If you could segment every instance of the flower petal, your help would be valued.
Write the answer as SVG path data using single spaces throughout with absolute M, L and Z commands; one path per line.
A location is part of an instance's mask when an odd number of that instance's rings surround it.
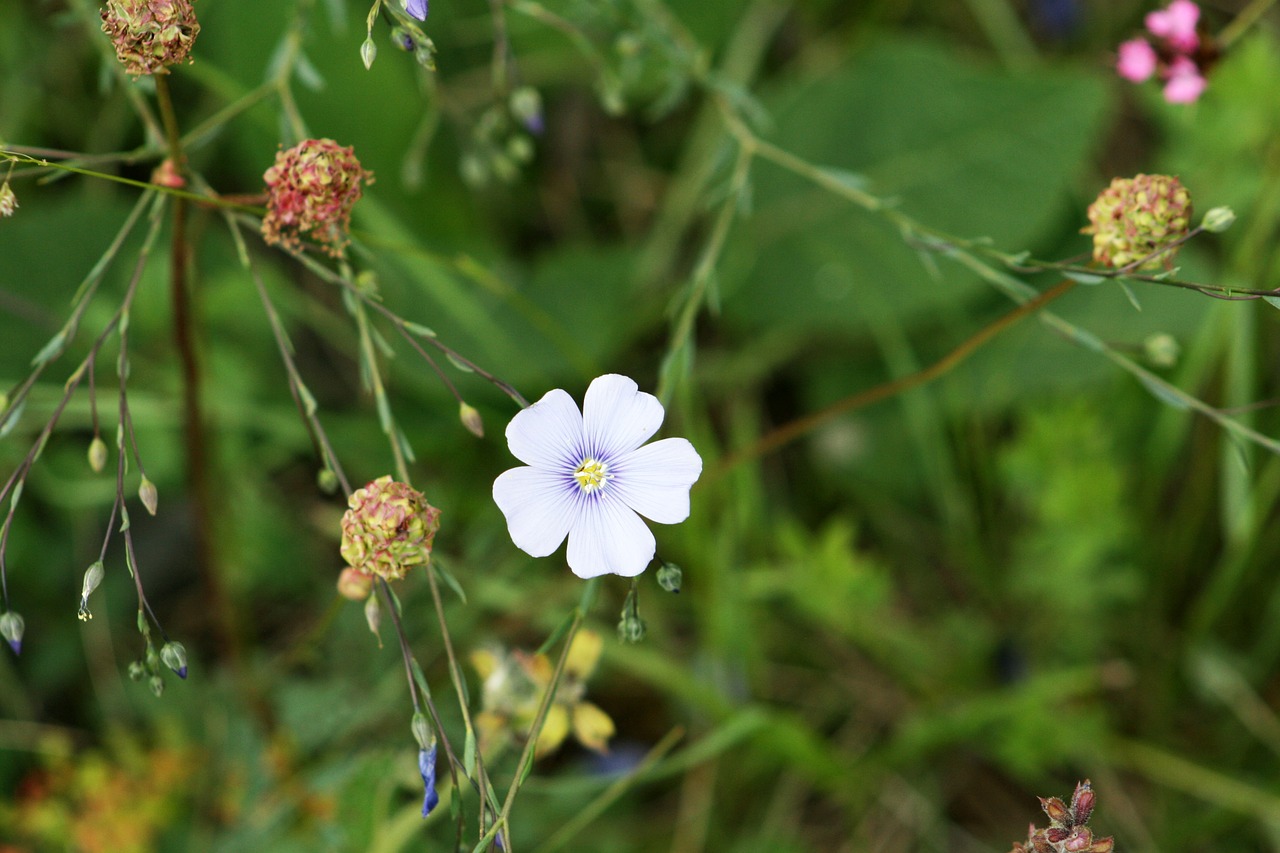
M 512 454 L 525 463 L 544 470 L 567 466 L 570 470 L 580 462 L 582 447 L 583 421 L 582 416 L 570 395 L 561 389 L 555 389 L 546 393 L 540 400 L 516 414 L 506 428 L 508 444 Z
M 654 395 L 639 391 L 636 383 L 628 377 L 609 373 L 593 380 L 584 397 L 583 414 L 583 428 L 589 453 L 607 458 L 634 450 L 655 433 L 661 424 L 664 416 L 663 407 Z
M 588 578 L 610 573 L 631 578 L 640 574 L 652 560 L 656 549 L 655 539 L 640 517 L 620 500 L 602 494 L 593 499 L 583 498 L 570 528 L 567 558 L 570 569 L 579 577 Z
M 634 510 L 649 519 L 663 524 L 673 524 L 685 520 L 690 512 L 689 489 L 699 477 L 702 469 L 702 461 L 693 446 L 684 438 L 667 438 L 633 450 L 614 464 L 615 478 L 611 484 L 617 497 Z
M 566 537 L 574 520 L 576 488 L 565 482 L 564 475 L 528 467 L 521 467 L 507 470 L 494 481 L 493 498 L 506 518 L 510 537 L 516 546 L 535 557 L 547 556 L 556 550 Z

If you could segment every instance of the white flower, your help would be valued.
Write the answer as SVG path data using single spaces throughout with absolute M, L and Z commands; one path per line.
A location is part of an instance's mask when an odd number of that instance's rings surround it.
M 505 429 L 511 453 L 528 465 L 503 472 L 494 482 L 493 498 L 506 517 L 512 541 L 535 558 L 552 554 L 568 535 L 567 562 L 577 576 L 587 578 L 609 573 L 632 577 L 642 572 L 655 555 L 655 539 L 639 515 L 663 524 L 679 523 L 690 515 L 689 490 L 701 473 L 702 461 L 686 438 L 668 438 L 641 446 L 660 427 L 665 411 L 655 396 L 639 391 L 635 381 L 613 373 L 594 379 L 586 392 L 582 413 L 568 393 L 558 388 L 516 415 Z

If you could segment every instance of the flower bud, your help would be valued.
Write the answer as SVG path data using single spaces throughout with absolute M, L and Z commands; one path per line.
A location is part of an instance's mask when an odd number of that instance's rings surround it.
M 78 617 L 82 621 L 87 621 L 93 617 L 88 608 L 88 598 L 100 584 L 105 572 L 103 562 L 99 560 L 92 564 L 85 572 L 82 583 L 82 589 Z
M 340 484 L 337 475 L 331 468 L 326 467 L 317 472 L 317 486 L 324 494 L 334 494 L 337 490 Z
M 1236 215 L 1230 207 L 1221 206 L 1210 209 L 1204 216 L 1201 225 L 1202 230 L 1212 233 L 1221 233 L 1233 225 L 1236 219 Z
M 150 515 L 156 516 L 158 507 L 158 493 L 154 484 L 144 475 L 140 484 L 138 494 L 139 498 Z
M 435 787 L 437 746 L 433 743 L 430 748 L 419 749 L 418 762 L 420 775 L 424 786 L 424 801 L 421 813 L 425 819 L 438 804 L 439 800 Z
M 416 740 L 419 745 L 420 749 L 430 749 L 436 742 L 427 718 L 423 712 L 419 711 L 414 713 L 411 723 L 411 730 Z
M 385 475 L 350 495 L 349 510 L 343 515 L 341 553 L 351 567 L 390 580 L 402 578 L 409 567 L 428 564 L 434 537 L 439 527 L 440 510 L 429 505 L 422 493 Z
M 645 621 L 639 617 L 637 613 L 624 611 L 617 627 L 619 640 L 627 644 L 635 644 L 641 642 L 647 634 L 647 627 Z
M 657 573 L 657 582 L 663 590 L 677 594 L 681 591 L 682 581 L 682 568 L 674 563 L 663 561 Z
M 106 7 L 101 10 L 102 29 L 112 41 L 118 58 L 128 73 L 136 76 L 168 72 L 166 67 L 186 60 L 200 28 L 189 0 L 108 0 Z
M 128 665 L 127 674 L 131 681 L 140 682 L 146 674 L 146 667 L 142 661 L 133 661 Z
M 483 438 L 484 432 L 483 423 L 479 412 L 473 407 L 464 402 L 460 406 L 460 420 L 462 424 L 467 430 L 478 438 Z
M 376 58 L 377 53 L 377 49 L 376 45 L 371 37 L 367 37 L 361 46 L 360 53 L 362 61 L 366 70 L 370 70 Z
M 1142 344 L 1143 352 L 1149 363 L 1158 368 L 1170 368 L 1176 364 L 1180 355 L 1180 347 L 1176 339 L 1168 333 L 1158 333 L 1147 337 Z
M 1140 174 L 1131 179 L 1116 178 L 1088 208 L 1089 225 L 1081 233 L 1093 234 L 1093 260 L 1108 267 L 1121 268 L 1141 262 L 1140 268 L 1152 268 L 1160 265 L 1171 266 L 1178 242 L 1188 231 L 1192 206 L 1189 194 L 1176 177 Z
M 160 653 L 161 661 L 182 679 L 186 679 L 188 670 L 186 648 L 179 642 L 171 641 L 164 644 Z
M 378 640 L 380 649 L 382 646 L 380 635 L 381 612 L 378 595 L 369 595 L 365 603 L 364 612 L 367 624 L 370 630 Z
M 20 654 L 25 627 L 24 619 L 17 613 L 12 611 L 7 611 L 0 615 L 0 636 L 8 643 L 15 654 Z
M 7 180 L 0 187 L 0 216 L 6 217 L 10 217 L 19 205 L 15 194 Z
M 1089 779 L 1078 783 L 1072 797 L 1070 808 L 1072 822 L 1076 825 L 1082 825 L 1088 822 L 1096 803 L 1096 796 L 1092 789 Z
M 342 597 L 352 601 L 363 601 L 368 598 L 372 590 L 373 579 L 370 574 L 347 566 L 341 573 L 337 582 L 337 591 Z
M 1062 825 L 1070 815 L 1068 808 L 1059 798 L 1055 797 L 1049 798 L 1040 798 L 1040 802 L 1044 811 L 1054 825 Z
M 162 696 L 164 689 L 164 681 L 161 676 L 153 674 L 148 680 L 149 687 L 154 695 L 158 698 Z
M 95 435 L 88 449 L 88 459 L 91 469 L 96 473 L 100 473 L 104 470 L 108 455 L 108 450 L 106 444 L 100 436 Z
M 523 86 L 516 89 L 511 93 L 508 104 L 511 113 L 528 131 L 536 135 L 541 134 L 544 129 L 542 102 L 539 92 L 531 87 Z

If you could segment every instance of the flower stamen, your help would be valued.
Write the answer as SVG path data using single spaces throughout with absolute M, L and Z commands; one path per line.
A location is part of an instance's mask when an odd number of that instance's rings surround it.
M 575 470 L 573 475 L 581 490 L 588 494 L 604 487 L 610 478 L 607 465 L 603 462 L 587 457 Z

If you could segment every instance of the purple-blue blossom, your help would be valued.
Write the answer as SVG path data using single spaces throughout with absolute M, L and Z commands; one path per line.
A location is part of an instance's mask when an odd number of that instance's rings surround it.
M 427 817 L 440 801 L 435 788 L 436 763 L 437 747 L 434 741 L 429 749 L 420 749 L 418 759 L 419 768 L 425 789 L 422 816 Z
M 630 577 L 640 574 L 655 556 L 655 538 L 640 517 L 667 525 L 684 521 L 690 513 L 689 490 L 702 471 L 701 458 L 684 438 L 667 438 L 645 445 L 661 424 L 665 413 L 660 402 L 627 377 L 611 374 L 596 378 L 587 390 L 581 412 L 568 393 L 557 388 L 514 416 L 506 431 L 510 451 L 527 466 L 507 470 L 494 481 L 493 497 L 505 516 L 513 543 L 533 557 L 549 556 L 568 537 L 567 562 L 573 572 L 583 579 L 609 573 Z
M 405 0 L 404 5 L 408 14 L 420 21 L 425 21 L 428 14 L 428 0 Z

